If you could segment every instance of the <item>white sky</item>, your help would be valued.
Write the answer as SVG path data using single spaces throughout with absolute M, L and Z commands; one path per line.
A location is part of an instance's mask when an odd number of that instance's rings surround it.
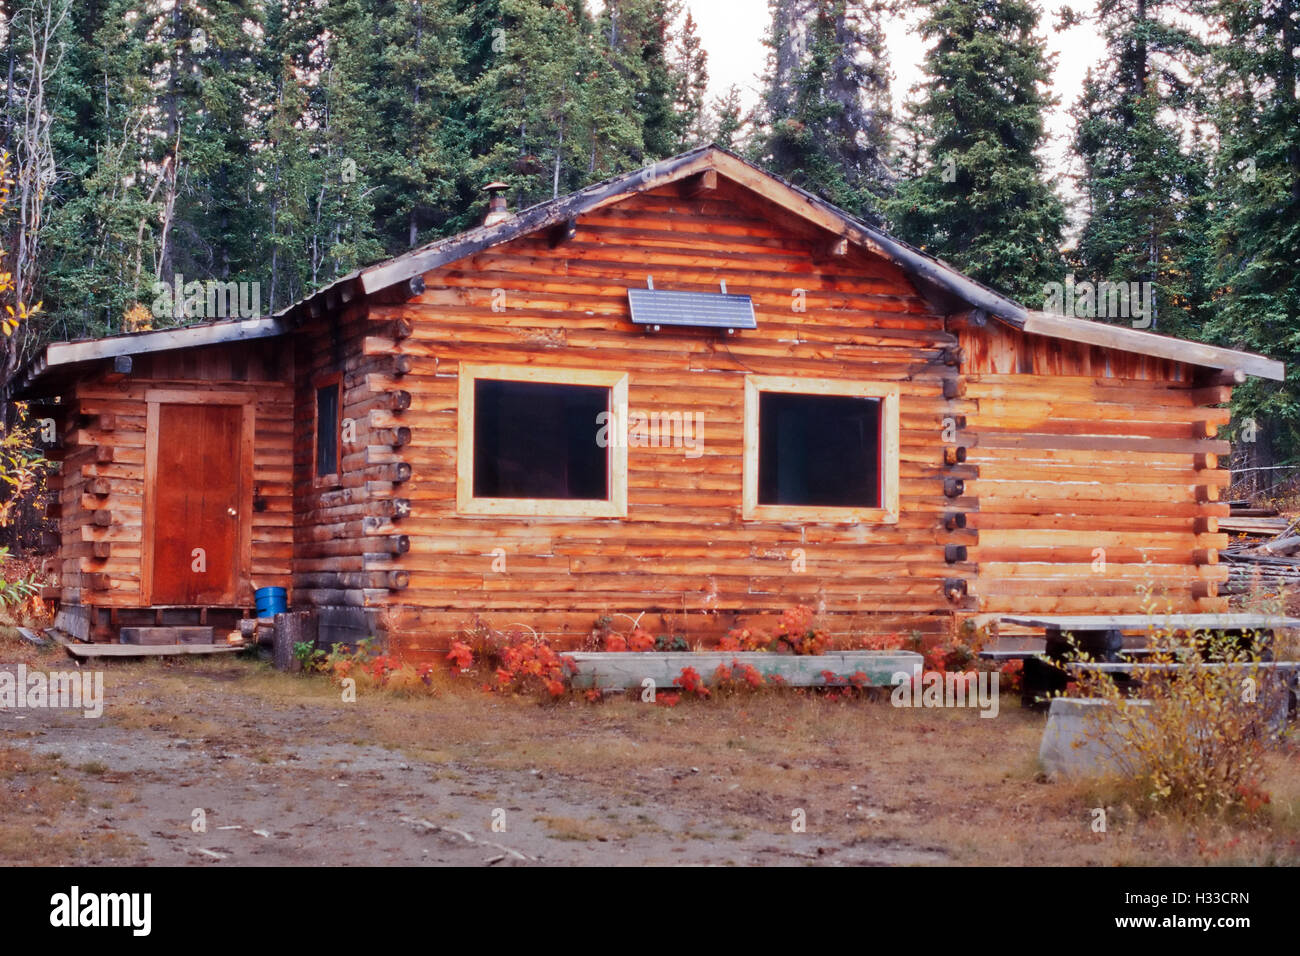
M 769 19 L 766 0 L 686 0 L 698 24 L 701 41 L 709 55 L 710 97 L 722 95 L 734 82 L 744 93 L 746 105 L 752 107 L 760 99 L 760 77 L 765 66 L 766 50 L 761 41 Z M 1053 93 L 1061 101 L 1048 117 L 1048 126 L 1052 139 L 1047 151 L 1050 171 L 1062 174 L 1070 171 L 1067 166 L 1071 128 L 1068 111 L 1080 93 L 1088 66 L 1100 63 L 1105 54 L 1104 41 L 1094 28 L 1085 23 L 1060 34 L 1051 29 L 1057 12 L 1067 0 L 1041 0 L 1045 12 L 1038 31 L 1047 39 L 1049 51 L 1057 54 Z M 916 16 L 889 24 L 887 31 L 889 53 L 894 74 L 893 95 L 896 108 L 900 107 L 910 88 L 921 79 L 925 46 L 913 29 Z M 1073 193 L 1068 182 L 1063 184 L 1067 193 Z

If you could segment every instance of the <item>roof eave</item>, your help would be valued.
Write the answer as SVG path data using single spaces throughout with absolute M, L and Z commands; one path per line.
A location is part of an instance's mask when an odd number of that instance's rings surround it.
M 129 333 L 82 341 L 50 343 L 9 380 L 5 388 L 4 398 L 9 400 L 26 396 L 38 382 L 54 369 L 124 356 L 276 337 L 288 330 L 285 323 L 280 317 L 263 317 L 208 323 L 196 326 Z
M 1172 337 L 1137 329 L 1058 314 L 1034 311 L 1029 313 L 1022 327 L 1025 332 L 1073 341 L 1095 346 L 1148 355 L 1196 366 L 1226 370 L 1238 370 L 1252 376 L 1273 381 L 1284 381 L 1286 368 L 1283 363 L 1260 355 Z

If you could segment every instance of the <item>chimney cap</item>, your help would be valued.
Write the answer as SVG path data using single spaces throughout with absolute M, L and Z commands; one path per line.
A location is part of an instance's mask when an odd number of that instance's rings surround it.
M 489 195 L 489 207 L 483 223 L 484 226 L 492 226 L 511 218 L 511 214 L 508 208 L 507 201 L 504 191 L 510 188 L 507 184 L 500 182 L 493 182 L 483 188 Z

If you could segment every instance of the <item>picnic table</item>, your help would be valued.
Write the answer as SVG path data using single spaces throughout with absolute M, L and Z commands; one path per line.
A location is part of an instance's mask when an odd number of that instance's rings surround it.
M 1075 647 L 1101 664 L 1124 664 L 1124 659 L 1150 654 L 1150 648 L 1124 648 L 1124 635 L 1162 631 L 1190 634 L 1210 633 L 1234 637 L 1243 647 L 1258 642 L 1267 650 L 1276 631 L 1300 627 L 1300 618 L 1244 612 L 1240 613 L 1093 615 L 1006 615 L 998 617 L 1000 623 L 1043 630 L 1044 650 L 982 652 L 982 656 L 997 660 L 1020 659 L 1024 661 L 1022 677 L 1022 706 L 1043 708 L 1046 694 L 1065 689 L 1070 676 L 1060 665 L 1068 660 Z M 1122 678 L 1125 667 L 1108 668 Z

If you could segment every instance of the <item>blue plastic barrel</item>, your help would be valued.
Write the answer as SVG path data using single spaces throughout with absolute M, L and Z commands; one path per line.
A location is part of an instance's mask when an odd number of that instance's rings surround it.
M 287 596 L 286 589 L 281 587 L 266 587 L 255 590 L 256 609 L 258 618 L 269 618 L 279 613 L 287 613 Z

